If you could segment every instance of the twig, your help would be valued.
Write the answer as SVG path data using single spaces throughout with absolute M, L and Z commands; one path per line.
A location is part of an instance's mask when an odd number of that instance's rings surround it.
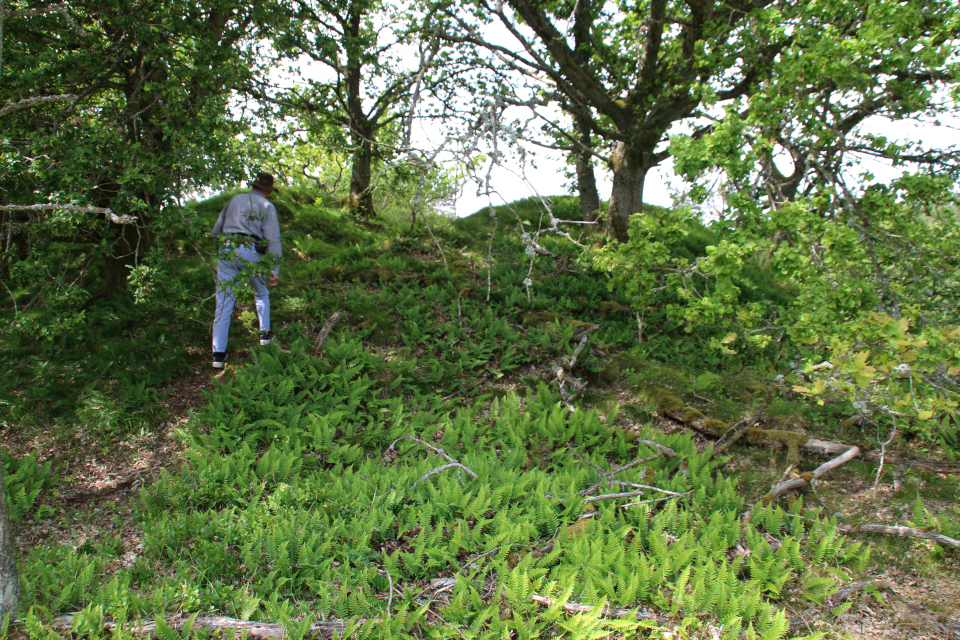
M 433 476 L 438 474 L 445 470 L 452 468 L 458 468 L 464 470 L 475 479 L 478 478 L 477 474 L 467 467 L 460 463 L 454 462 L 442 466 L 432 470 L 417 480 L 409 489 L 414 489 L 417 485 Z
M 322 353 L 321 349 L 328 337 L 333 327 L 344 317 L 343 313 L 338 311 L 333 314 L 326 322 L 319 335 L 314 347 L 314 356 L 321 357 Z
M 391 608 L 392 607 L 393 593 L 394 588 L 391 574 L 389 570 L 381 570 L 380 573 L 385 574 L 387 578 L 388 582 L 388 588 L 387 613 L 387 617 L 392 617 Z
M 402 436 L 393 441 L 384 452 L 384 457 L 388 451 L 395 451 L 395 445 L 402 440 L 411 440 L 420 444 L 430 449 L 436 453 L 442 456 L 451 462 L 458 462 L 456 459 L 448 455 L 442 448 L 414 436 Z
M 635 460 L 604 474 L 611 477 L 621 472 L 642 464 L 650 462 L 659 458 L 664 455 L 664 451 L 659 451 L 655 454 L 645 458 Z
M 654 448 L 661 452 L 665 456 L 668 458 L 673 458 L 677 456 L 676 452 L 671 448 L 646 438 L 637 438 L 636 441 L 645 444 Z
M 588 497 L 583 500 L 585 504 L 596 502 L 609 499 L 613 499 L 634 497 L 645 494 L 644 490 L 633 491 L 611 494 L 606 494 Z
M 19 313 L 16 299 L 13 293 L 5 283 L 0 282 L 4 287 L 7 291 L 11 298 L 13 302 L 14 308 L 14 313 L 15 319 L 11 322 L 11 326 L 16 321 L 16 317 Z
M 620 508 L 625 509 L 646 504 L 650 504 L 664 501 L 681 497 L 693 493 L 693 489 L 687 492 L 670 495 L 659 498 L 621 505 Z
M 478 479 L 478 475 L 470 469 L 462 464 L 454 458 L 450 456 L 441 448 L 413 436 L 402 436 L 394 441 L 384 452 L 382 458 L 386 459 L 386 454 L 391 451 L 395 451 L 395 445 L 401 440 L 409 439 L 423 445 L 451 462 L 447 464 L 432 470 L 417 480 L 409 489 L 412 489 L 425 480 L 445 470 L 452 468 L 462 469 L 475 479 Z
M 689 492 L 675 492 L 653 486 L 633 483 L 625 481 L 614 481 L 618 484 L 633 488 L 659 492 L 672 496 L 679 496 L 684 495 Z
M 579 344 L 570 358 L 560 357 L 553 371 L 559 382 L 559 388 L 563 403 L 571 413 L 575 411 L 572 401 L 582 393 L 587 385 L 580 379 L 572 375 L 572 371 L 580 354 L 585 347 L 589 337 L 589 333 L 597 329 L 600 325 L 593 325 L 581 331 Z M 568 384 L 576 390 L 571 395 L 566 388 Z
M 878 486 L 881 479 L 885 461 L 886 447 L 891 444 L 897 432 L 896 416 L 890 416 L 893 422 L 893 426 L 890 435 L 886 441 L 880 443 L 880 459 L 877 471 L 875 477 L 874 487 Z
M 651 620 L 661 623 L 667 622 L 667 619 L 654 613 L 637 611 L 630 609 L 611 607 L 605 604 L 602 610 L 602 615 L 609 617 L 615 617 L 619 618 L 629 616 L 634 617 L 638 620 Z M 562 605 L 561 609 L 566 612 L 573 613 L 587 613 L 596 609 L 596 607 L 575 602 L 567 602 Z M 546 607 L 553 607 L 559 602 L 536 594 L 532 594 L 530 599 Z

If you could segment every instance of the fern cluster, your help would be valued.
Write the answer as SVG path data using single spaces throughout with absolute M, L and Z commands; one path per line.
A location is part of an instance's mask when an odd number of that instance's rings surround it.
M 38 463 L 36 452 L 32 452 L 19 459 L 5 452 L 0 451 L 0 460 L 2 460 L 7 501 L 11 522 L 18 522 L 25 516 L 32 512 L 38 496 L 45 489 L 50 488 L 56 484 L 57 478 L 52 469 L 52 462 L 48 461 L 42 464 Z
M 267 351 L 214 396 L 185 435 L 192 444 L 186 470 L 143 489 L 144 551 L 156 573 L 176 577 L 158 581 L 139 566 L 141 611 L 152 614 L 175 583 L 194 584 L 197 607 L 231 612 L 238 597 L 249 604 L 246 616 L 269 617 L 267 601 L 308 602 L 313 616 L 384 620 L 389 588 L 394 588 L 391 628 L 362 626 L 359 635 L 492 638 L 552 634 L 583 638 L 623 633 L 642 625 L 635 620 L 604 618 L 600 605 L 650 609 L 688 628 L 723 628 L 722 637 L 783 637 L 788 626 L 778 604 L 787 592 L 821 602 L 866 555 L 859 545 L 848 545 L 830 521 L 820 522 L 795 503 L 791 514 L 777 507 L 758 509 L 745 524 L 743 502 L 732 481 L 718 472 L 718 462 L 683 435 L 646 434 L 678 452 L 617 474 L 617 480 L 654 486 L 681 495 L 622 509 L 623 499 L 584 504 L 584 489 L 613 493 L 620 489 L 601 484 L 599 472 L 656 452 L 632 436 L 607 427 L 595 412 L 569 413 L 547 387 L 442 410 L 398 384 L 353 341 L 331 343 L 325 364 L 302 355 Z M 533 595 L 597 606 L 594 612 L 574 615 L 530 601 Z M 422 587 L 438 577 L 453 577 L 448 602 L 429 605 Z M 477 474 L 476 480 L 455 468 L 429 475 L 450 460 L 409 438 L 388 446 L 404 434 L 430 442 Z M 431 607 L 444 625 L 428 624 L 423 613 Z M 665 496 L 651 491 L 646 500 Z

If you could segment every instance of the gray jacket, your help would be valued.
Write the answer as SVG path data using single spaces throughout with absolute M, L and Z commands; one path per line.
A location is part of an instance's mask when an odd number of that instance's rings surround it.
M 248 235 L 268 241 L 267 252 L 280 257 L 282 252 L 278 215 L 275 206 L 259 191 L 253 190 L 248 193 L 239 194 L 232 197 L 221 212 L 213 228 L 211 235 L 215 238 L 221 233 L 235 233 Z M 279 264 L 271 271 L 275 275 L 279 275 Z

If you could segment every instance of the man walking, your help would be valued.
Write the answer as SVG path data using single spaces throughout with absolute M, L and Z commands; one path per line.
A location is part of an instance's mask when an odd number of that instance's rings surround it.
M 261 345 L 268 345 L 273 337 L 271 329 L 269 287 L 279 283 L 279 262 L 281 254 L 280 230 L 276 208 L 267 198 L 274 190 L 274 176 L 268 173 L 258 173 L 249 193 L 239 194 L 233 197 L 222 210 L 211 234 L 214 238 L 226 234 L 219 248 L 217 276 L 216 309 L 212 332 L 214 368 L 224 368 L 230 326 L 236 298 L 232 289 L 236 278 L 248 276 L 253 289 L 259 322 Z M 273 265 L 268 279 L 264 274 Z M 265 265 L 257 265 L 266 255 Z

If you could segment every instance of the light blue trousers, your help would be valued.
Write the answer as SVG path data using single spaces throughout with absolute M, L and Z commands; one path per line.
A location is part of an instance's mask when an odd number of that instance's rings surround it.
M 231 283 L 249 264 L 259 262 L 261 256 L 254 249 L 252 245 L 246 244 L 234 247 L 226 244 L 221 251 L 217 272 L 216 308 L 212 333 L 213 353 L 226 352 L 232 316 L 236 301 Z M 250 282 L 254 292 L 256 308 L 261 332 L 271 330 L 269 290 L 264 276 L 250 276 Z

